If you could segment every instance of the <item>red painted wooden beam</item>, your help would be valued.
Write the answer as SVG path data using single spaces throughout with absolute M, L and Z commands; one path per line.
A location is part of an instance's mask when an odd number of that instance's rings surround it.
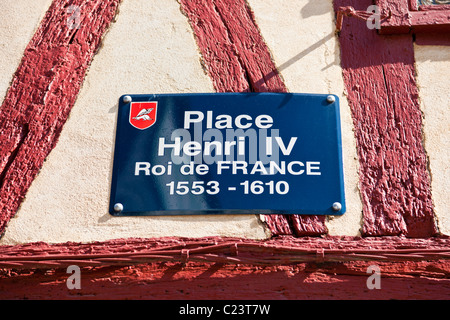
M 22 60 L 15 74 L 0 111 L 0 234 L 4 231 L 9 219 L 13 217 L 32 182 L 50 151 L 54 148 L 64 124 L 75 101 L 88 67 L 99 46 L 102 37 L 116 13 L 120 0 L 93 1 L 69 0 L 54 0 L 34 36 L 26 49 Z
M 449 246 L 447 238 L 407 239 L 401 237 L 365 238 L 306 238 L 279 237 L 264 241 L 212 238 L 202 239 L 126 239 L 87 244 L 71 243 L 53 245 L 41 243 L 0 247 L 1 256 L 14 257 L 9 268 L 0 269 L 0 299 L 121 299 L 125 298 L 146 299 L 315 299 L 447 299 L 450 290 L 448 256 L 443 256 L 443 260 L 427 260 Z M 370 37 L 368 44 L 355 29 L 346 25 L 341 34 L 341 44 L 347 49 L 343 55 L 344 77 L 354 118 L 362 168 L 365 203 L 365 231 L 380 223 L 382 232 L 411 235 L 433 233 L 432 212 L 430 205 L 429 187 L 423 166 L 424 162 L 417 126 L 417 97 L 410 59 L 400 54 L 395 60 L 385 47 L 389 40 L 382 38 L 382 56 L 377 58 L 369 41 L 381 41 Z M 7 98 L 0 112 L 0 125 L 11 139 L 2 137 L 1 195 L 11 197 L 1 204 L 3 224 L 14 213 L 13 209 L 25 192 L 47 152 L 55 144 L 61 127 L 65 120 L 89 61 L 98 44 L 98 39 L 114 14 L 118 2 L 92 1 L 88 5 L 100 5 L 90 15 L 91 19 L 102 21 L 103 28 L 92 30 L 95 45 L 76 50 L 72 45 L 83 47 L 77 40 L 81 30 L 67 35 L 59 46 L 44 45 L 45 34 L 52 32 L 52 21 L 59 16 L 49 14 L 45 17 L 46 25 L 41 27 L 27 50 Z M 212 55 L 211 62 L 205 63 L 206 68 L 225 60 L 235 68 L 236 80 L 213 78 L 217 91 L 238 85 L 231 91 L 282 90 L 273 66 L 261 73 L 266 77 L 255 76 L 245 64 L 253 49 L 247 47 L 248 42 L 234 39 L 221 48 L 234 48 L 221 58 Z M 261 255 L 261 262 L 280 252 L 315 256 L 311 262 L 297 263 L 288 260 L 272 265 L 196 262 L 191 259 L 215 257 L 225 252 L 228 258 Z M 165 252 L 177 249 L 176 262 L 157 262 L 121 267 L 108 265 L 123 263 L 130 254 L 149 251 Z M 195 20 L 195 12 L 187 13 L 194 27 L 220 28 L 224 39 L 231 39 L 226 26 L 227 16 L 218 7 L 210 7 L 209 19 Z M 66 263 L 79 263 L 82 268 L 82 290 L 69 290 L 66 285 L 68 274 L 62 269 L 52 269 L 49 263 L 62 260 Z M 272 223 L 283 216 L 273 216 L 269 222 L 282 233 L 291 233 L 295 223 L 304 228 L 321 227 L 323 223 L 303 223 L 309 218 Z M 367 267 L 375 261 L 382 271 L 382 290 L 369 290 L 366 285 Z M 19 259 L 44 263 L 47 271 L 13 269 Z M 346 257 L 356 254 L 350 261 L 329 262 L 325 260 L 336 254 Z M 64 15 L 63 5 L 69 2 L 55 0 L 51 8 Z M 250 11 L 246 8 L 232 12 L 246 12 L 247 18 L 239 21 L 253 21 Z M 35 54 L 41 44 L 51 49 L 49 53 Z M 32 68 L 36 59 L 42 59 L 42 70 Z M 23 83 L 36 84 L 38 89 L 27 91 Z M 400 40 L 406 49 L 410 58 L 410 41 Z M 205 44 L 201 49 L 206 62 L 208 50 Z M 372 92 L 366 87 L 371 85 L 384 90 Z M 197 42 L 207 41 L 196 30 Z M 33 104 L 26 104 L 21 95 L 30 97 Z M 386 73 L 390 70 L 400 79 L 396 80 Z M 393 85 L 402 85 L 405 91 L 397 91 Z M 12 177 L 16 178 L 17 188 L 9 182 Z M 417 167 L 410 167 L 412 160 L 419 162 Z M 24 170 L 20 171 L 19 161 L 24 161 Z M 360 40 L 360 44 L 351 41 L 352 36 Z M 357 58 L 358 54 L 367 55 L 367 59 Z M 397 99 L 404 99 L 409 102 L 405 105 Z M 112 7 L 102 7 L 102 3 L 109 3 Z M 248 54 L 240 55 L 241 50 L 248 50 Z M 190 1 L 184 2 L 185 12 Z M 55 103 L 61 98 L 60 109 Z M 29 146 L 36 141 L 37 149 Z M 376 144 L 379 139 L 386 143 Z M 357 256 L 364 261 L 355 261 Z M 220 12 L 219 18 L 213 12 Z M 370 76 L 376 80 L 370 83 Z M 101 261 L 101 267 L 94 266 Z M 369 53 L 364 51 L 367 44 Z M 391 175 L 394 183 L 390 185 Z M 405 159 L 400 156 L 404 151 Z
M 383 15 L 388 15 L 389 19 L 382 19 L 379 33 L 384 34 L 417 33 L 437 33 L 448 34 L 450 31 L 450 5 L 422 5 L 418 6 L 416 0 L 376 0 L 375 2 Z
M 356 19 L 346 19 L 339 37 L 344 81 L 353 119 L 360 165 L 360 186 L 363 204 L 363 225 L 362 234 L 366 236 L 391 235 L 404 235 L 410 237 L 428 237 L 437 233 L 434 216 L 429 173 L 427 169 L 427 158 L 422 142 L 422 118 L 418 98 L 418 91 L 415 78 L 413 39 L 411 35 L 384 36 L 366 27 L 364 23 Z M 335 9 L 344 6 L 352 6 L 358 10 L 364 10 L 372 4 L 372 0 L 334 0 Z
M 6 257 L 31 261 L 40 259 L 48 264 L 43 270 L 9 268 L 0 270 L 0 299 L 202 299 L 353 299 L 447 299 L 450 293 L 450 262 L 448 258 L 449 238 L 409 239 L 392 237 L 360 239 L 350 237 L 298 238 L 290 236 L 261 241 L 246 239 L 217 237 L 194 239 L 173 238 L 151 239 L 123 239 L 87 244 L 78 243 L 50 244 L 40 243 L 0 247 L 0 260 L 4 261 Z M 68 289 L 66 282 L 70 275 L 66 271 L 68 264 L 81 266 L 80 289 Z M 366 282 L 372 273 L 367 271 L 370 265 L 379 267 L 381 289 L 369 289 Z M 137 259 L 150 252 L 155 252 L 154 261 L 146 263 L 130 263 L 125 260 L 132 255 Z M 295 263 L 293 258 L 303 256 L 311 259 Z M 218 262 L 217 257 L 230 257 L 228 261 Z M 163 256 L 175 252 L 173 261 Z M 255 258 L 257 263 L 246 262 L 245 258 Z M 66 260 L 66 264 L 57 266 L 57 261 Z M 105 262 L 96 265 L 93 260 Z M 285 259 L 278 259 L 283 254 Z
M 204 65 L 213 82 L 216 91 L 221 92 L 287 92 L 287 89 L 272 60 L 270 52 L 265 43 L 256 24 L 253 14 L 245 0 L 228 1 L 224 0 L 180 0 L 183 11 L 189 19 L 202 55 Z M 286 234 L 295 234 L 299 236 L 312 235 L 319 235 L 327 233 L 324 216 L 274 215 L 268 215 L 264 218 L 273 235 Z
M 152 262 L 176 262 L 185 263 L 189 261 L 196 262 L 243 264 L 258 266 L 282 265 L 309 262 L 315 262 L 319 263 L 330 262 L 363 261 L 395 262 L 404 261 L 428 261 L 449 260 L 445 265 L 449 264 L 450 242 L 449 237 L 421 239 L 403 239 L 395 237 L 375 238 L 329 237 L 319 238 L 284 236 L 280 236 L 266 240 L 257 240 L 238 238 L 229 238 L 213 237 L 192 239 L 174 237 L 150 239 L 117 239 L 103 242 L 85 243 L 64 243 L 60 244 L 30 243 L 22 245 L 8 246 L 0 246 L 0 268 L 29 269 L 35 268 L 42 269 L 66 268 L 70 265 L 91 266 L 134 265 Z
M 87 267 L 80 270 L 80 289 L 69 289 L 66 284 L 70 275 L 64 270 L 51 270 L 44 272 L 28 271 L 10 271 L 9 276 L 5 273 L 0 272 L 0 300 L 7 300 L 147 300 L 318 300 L 448 300 L 450 293 L 450 282 L 448 278 L 448 270 L 442 270 L 438 263 L 380 263 L 376 265 L 380 268 L 380 289 L 368 289 L 367 282 L 372 273 L 366 271 L 374 264 L 370 262 L 352 263 L 332 263 L 324 264 L 308 263 L 285 266 L 260 267 L 241 265 L 237 266 L 222 264 L 189 262 L 185 264 L 167 262 L 145 264 L 132 267 Z M 173 304 L 169 304 L 169 308 L 162 311 L 169 316 L 179 310 L 173 310 Z M 271 312 L 279 317 L 279 312 L 273 311 Z M 161 308 L 156 305 L 153 311 Z

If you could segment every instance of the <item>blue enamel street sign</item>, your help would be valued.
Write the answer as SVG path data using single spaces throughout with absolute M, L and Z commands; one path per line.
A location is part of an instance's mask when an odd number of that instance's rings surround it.
M 334 95 L 275 93 L 204 93 L 200 94 L 177 94 L 125 95 L 120 97 L 118 115 L 110 200 L 110 214 L 123 216 L 152 215 L 239 214 L 275 214 L 342 215 L 345 210 L 339 107 L 338 97 Z

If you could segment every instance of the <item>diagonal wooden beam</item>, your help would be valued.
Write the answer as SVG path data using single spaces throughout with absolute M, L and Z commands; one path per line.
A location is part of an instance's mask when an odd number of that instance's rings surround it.
M 45 159 L 56 144 L 63 126 L 77 97 L 87 69 L 101 42 L 102 37 L 116 13 L 120 0 L 98 0 L 92 1 L 70 0 L 54 0 L 25 51 L 0 110 L 0 233 L 4 232 L 7 223 L 15 214 L 30 185 L 42 166 Z
M 222 0 L 179 0 L 183 11 L 189 20 L 195 35 L 202 57 L 204 65 L 213 82 L 216 91 L 221 92 L 287 92 L 287 89 L 272 60 L 271 54 L 260 33 L 251 10 L 245 0 L 228 1 Z M 286 234 L 294 234 L 299 236 L 324 234 L 328 232 L 324 216 L 277 215 L 266 215 L 265 220 L 273 235 Z

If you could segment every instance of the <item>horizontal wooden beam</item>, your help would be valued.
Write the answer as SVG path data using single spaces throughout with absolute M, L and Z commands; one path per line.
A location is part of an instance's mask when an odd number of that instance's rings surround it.
M 44 269 L 65 268 L 70 265 L 93 266 L 131 265 L 153 262 L 176 262 L 185 263 L 189 261 L 199 262 L 258 265 L 281 265 L 308 262 L 382 261 L 425 261 L 450 259 L 450 238 L 405 239 L 393 237 L 379 238 L 328 237 L 320 238 L 282 236 L 266 240 L 256 240 L 237 238 L 223 238 L 217 237 L 189 239 L 184 238 L 130 239 L 118 239 L 104 242 L 49 244 L 39 242 L 13 246 L 0 246 L 0 268 L 29 269 Z
M 284 236 L 262 241 L 237 238 L 222 238 L 214 237 L 193 239 L 181 238 L 137 239 L 120 239 L 103 242 L 51 244 L 39 243 L 0 247 L 0 264 L 11 263 L 8 268 L 0 268 L 0 299 L 155 299 L 159 300 L 182 299 L 213 300 L 284 299 L 448 299 L 450 291 L 450 238 L 409 239 L 394 237 L 371 238 L 335 237 L 316 238 Z M 67 287 L 68 274 L 66 268 L 70 265 L 80 266 L 80 289 L 71 289 Z M 379 271 L 381 289 L 368 288 L 367 283 L 374 267 Z M 28 268 L 22 268 L 12 263 L 29 262 Z

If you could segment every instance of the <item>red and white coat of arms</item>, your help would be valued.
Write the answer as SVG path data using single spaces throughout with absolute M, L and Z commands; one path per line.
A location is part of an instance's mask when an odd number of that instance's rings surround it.
M 152 126 L 156 122 L 157 112 L 157 102 L 132 102 L 130 108 L 129 122 L 132 126 L 138 129 L 144 130 Z

